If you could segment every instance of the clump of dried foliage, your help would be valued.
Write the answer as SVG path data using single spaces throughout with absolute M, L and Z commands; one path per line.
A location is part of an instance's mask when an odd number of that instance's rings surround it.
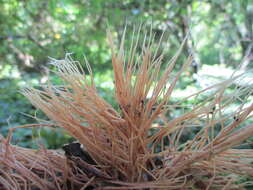
M 134 31 L 131 46 L 129 51 L 124 50 L 125 30 L 117 52 L 114 46 L 113 35 L 109 31 L 108 38 L 112 53 L 112 62 L 114 74 L 115 96 L 119 109 L 114 108 L 99 96 L 94 83 L 93 74 L 88 63 L 86 63 L 88 74 L 86 74 L 78 62 L 72 60 L 68 54 L 64 60 L 54 60 L 53 63 L 57 69 L 56 73 L 65 84 L 59 87 L 49 83 L 40 89 L 30 88 L 23 89 L 22 93 L 29 99 L 34 106 L 42 110 L 50 119 L 50 124 L 46 123 L 22 126 L 18 128 L 26 127 L 57 126 L 63 128 L 81 144 L 82 148 L 78 144 L 65 147 L 66 155 L 58 151 L 42 148 L 38 150 L 25 149 L 10 144 L 11 134 L 6 138 L 1 137 L 0 154 L 0 189 L 16 190 L 41 189 L 45 190 L 54 189 L 238 189 L 248 184 L 237 183 L 239 176 L 253 177 L 253 150 L 235 148 L 253 134 L 253 124 L 244 125 L 242 128 L 240 124 L 248 119 L 253 109 L 253 103 L 247 100 L 252 94 L 251 88 L 238 85 L 244 78 L 245 74 L 234 74 L 227 80 L 204 89 L 187 97 L 179 102 L 172 101 L 171 95 L 181 74 L 192 61 L 191 55 L 176 74 L 173 69 L 182 50 L 184 41 L 177 53 L 164 68 L 163 53 L 158 53 L 158 49 L 163 39 L 162 36 L 158 45 L 153 43 L 155 35 L 150 32 L 144 32 L 144 39 L 140 43 L 141 28 Z M 183 142 L 182 137 L 191 131 L 195 129 L 195 136 Z M 181 114 L 168 120 L 167 114 L 173 115 L 176 109 L 186 110 Z M 191 99 L 203 99 L 199 103 L 186 105 L 184 103 Z M 236 101 L 241 101 L 240 105 L 233 109 L 229 106 Z

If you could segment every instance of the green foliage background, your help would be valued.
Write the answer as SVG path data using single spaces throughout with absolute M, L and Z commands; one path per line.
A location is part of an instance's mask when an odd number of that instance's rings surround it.
M 75 0 L 1 0 L 0 7 L 0 104 L 0 132 L 6 135 L 10 127 L 37 122 L 31 117 L 26 116 L 22 113 L 34 115 L 42 119 L 46 119 L 44 115 L 35 109 L 18 91 L 22 87 L 29 85 L 37 86 L 44 83 L 48 79 L 44 67 L 50 67 L 48 57 L 62 59 L 66 53 L 72 53 L 73 59 L 83 62 L 85 55 L 89 61 L 95 74 L 95 79 L 100 93 L 105 99 L 114 104 L 113 93 L 113 83 L 110 60 L 110 53 L 106 38 L 106 30 L 109 28 L 116 33 L 121 34 L 126 23 L 129 23 L 130 30 L 134 24 L 144 23 L 149 26 L 152 22 L 154 31 L 159 37 L 166 28 L 165 39 L 161 47 L 165 49 L 165 62 L 171 58 L 175 53 L 186 34 L 190 30 L 190 35 L 183 53 L 181 61 L 191 53 L 193 54 L 195 63 L 183 77 L 178 87 L 179 93 L 186 90 L 190 91 L 194 88 L 200 88 L 199 82 L 192 76 L 206 65 L 214 68 L 220 66 L 234 70 L 244 57 L 248 57 L 243 63 L 244 69 L 253 67 L 252 61 L 253 53 L 252 47 L 253 35 L 252 29 L 253 13 L 253 2 L 249 0 L 169 0 Z M 36 143 L 31 143 L 31 139 L 37 140 L 50 148 L 56 148 L 73 139 L 58 130 L 42 129 L 35 131 L 28 129 L 19 129 L 14 134 L 14 142 L 27 147 L 37 147 Z M 130 43 L 131 33 L 128 33 L 126 43 Z M 58 78 L 54 78 L 55 83 L 59 83 Z

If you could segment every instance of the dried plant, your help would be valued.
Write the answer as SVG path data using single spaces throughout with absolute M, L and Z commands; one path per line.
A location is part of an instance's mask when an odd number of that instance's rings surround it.
M 247 100 L 252 94 L 252 88 L 240 86 L 240 82 L 244 79 L 245 74 L 234 74 L 227 80 L 209 87 L 191 95 L 178 102 L 172 101 L 172 93 L 180 76 L 192 61 L 191 55 L 175 75 L 173 69 L 181 52 L 185 42 L 182 43 L 181 47 L 164 69 L 163 54 L 158 54 L 158 49 L 163 39 L 162 36 L 158 44 L 153 43 L 155 36 L 150 32 L 145 33 L 143 41 L 139 42 L 141 27 L 134 31 L 131 46 L 129 51 L 124 50 L 125 29 L 118 52 L 114 46 L 113 36 L 109 31 L 108 38 L 112 53 L 112 61 L 115 83 L 115 96 L 119 109 L 115 109 L 98 94 L 93 78 L 93 74 L 88 63 L 86 63 L 88 74 L 85 73 L 80 64 L 67 55 L 64 60 L 52 60 L 57 69 L 55 73 L 64 81 L 64 86 L 55 86 L 49 82 L 42 90 L 31 88 L 25 88 L 22 92 L 31 102 L 34 106 L 42 110 L 50 119 L 52 125 L 64 128 L 69 134 L 77 139 L 91 157 L 96 164 L 91 164 L 77 156 L 70 159 L 59 153 L 43 149 L 36 151 L 13 146 L 8 143 L 8 139 L 2 139 L 0 152 L 1 174 L 0 181 L 5 189 L 29 189 L 36 187 L 43 189 L 73 189 L 77 187 L 81 189 L 89 188 L 112 189 L 241 189 L 245 184 L 237 184 L 238 176 L 248 176 L 253 177 L 253 150 L 235 148 L 253 134 L 253 123 L 242 127 L 241 123 L 248 119 L 253 109 L 253 103 Z M 197 134 L 192 138 L 184 142 L 181 138 L 194 129 Z M 180 115 L 176 115 L 171 119 L 166 118 L 168 114 L 172 115 L 179 108 L 185 111 Z M 187 100 L 200 100 L 199 103 L 184 105 Z M 241 101 L 240 105 L 233 109 L 231 105 L 236 101 Z M 33 127 L 42 126 L 41 124 L 31 126 Z M 138 51 L 141 43 L 141 52 Z

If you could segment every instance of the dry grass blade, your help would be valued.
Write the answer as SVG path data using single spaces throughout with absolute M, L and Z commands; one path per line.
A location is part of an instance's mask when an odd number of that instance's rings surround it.
M 65 179 L 81 184 L 83 188 L 89 185 L 96 187 L 95 183 L 102 185 L 104 189 L 194 189 L 227 188 L 232 189 L 241 188 L 243 184 L 235 183 L 241 175 L 253 176 L 253 169 L 251 163 L 253 159 L 253 150 L 234 148 L 253 134 L 253 125 L 249 124 L 241 128 L 241 124 L 251 117 L 253 105 L 249 103 L 249 99 L 252 95 L 252 89 L 245 87 L 234 88 L 235 83 L 239 85 L 245 74 L 234 75 L 229 79 L 193 94 L 180 102 L 172 101 L 172 94 L 181 75 L 192 61 L 191 56 L 176 74 L 173 69 L 184 46 L 185 41 L 165 69 L 162 69 L 163 55 L 157 55 L 159 44 L 152 43 L 154 39 L 152 32 L 144 32 L 145 36 L 140 48 L 140 34 L 142 29 L 141 27 L 134 32 L 131 46 L 129 51 L 125 50 L 124 43 L 127 29 L 125 29 L 118 53 L 114 47 L 113 36 L 109 31 L 108 35 L 109 43 L 112 49 L 112 61 L 115 83 L 115 97 L 120 109 L 116 110 L 99 95 L 94 84 L 93 75 L 88 62 L 86 65 L 89 73 L 85 74 L 79 63 L 74 61 L 67 55 L 64 60 L 52 60 L 57 69 L 56 73 L 62 80 L 65 85 L 60 87 L 55 86 L 49 82 L 42 90 L 31 88 L 25 88 L 22 92 L 34 106 L 40 109 L 52 120 L 53 124 L 63 128 L 83 145 L 97 164 L 91 166 L 86 163 L 70 164 L 72 169 L 65 171 L 55 163 L 51 163 L 52 159 L 62 165 L 64 158 L 60 155 L 53 155 L 53 151 L 36 152 L 41 156 L 37 157 L 34 151 L 15 147 L 2 143 L 1 152 L 1 164 L 17 171 L 17 173 L 5 172 L 5 177 L 0 179 L 6 188 L 15 188 L 21 184 L 26 186 L 31 183 L 28 178 L 33 179 L 35 185 L 41 187 L 52 188 L 51 180 L 58 189 Z M 196 136 L 184 142 L 183 136 L 192 129 L 197 130 Z M 37 171 L 28 170 L 27 165 L 47 173 L 45 178 L 38 177 Z M 195 99 L 197 103 L 186 106 L 180 105 L 186 100 Z M 185 109 L 180 115 L 173 115 L 175 110 L 180 107 Z M 241 104 L 233 110 L 230 105 L 239 100 Z M 64 174 L 68 173 L 68 177 L 58 179 L 56 173 Z M 4 155 L 8 146 L 10 148 L 7 160 Z M 83 169 L 94 171 L 91 177 Z M 104 180 L 103 184 L 96 180 L 93 176 Z M 9 179 L 13 175 L 18 175 L 15 181 Z M 175 116 L 169 120 L 165 115 L 169 114 Z
M 55 151 L 43 150 L 35 150 L 27 149 L 10 145 L 4 138 L 1 142 L 0 153 L 0 159 L 1 167 L 0 171 L 2 178 L 0 181 L 2 185 L 1 188 L 6 189 L 19 189 L 23 190 L 29 189 L 37 187 L 41 189 L 62 189 L 60 184 L 63 184 L 64 167 L 62 167 L 66 161 L 65 157 Z M 5 183 L 2 182 L 5 181 Z

